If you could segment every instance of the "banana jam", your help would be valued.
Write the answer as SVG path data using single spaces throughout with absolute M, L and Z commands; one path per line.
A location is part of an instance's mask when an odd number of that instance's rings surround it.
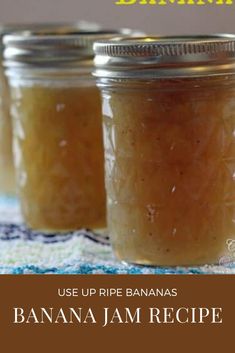
M 106 169 L 106 180 L 108 199 L 108 222 L 114 251 L 117 257 L 126 262 L 147 265 L 161 265 L 168 266 L 216 264 L 225 253 L 227 240 L 235 237 L 235 120 L 234 39 L 221 37 L 175 38 L 144 38 L 97 43 L 95 47 L 96 53 L 96 74 L 103 98 L 104 133 Z M 226 65 L 226 55 L 234 57 L 229 66 Z M 216 57 L 223 54 L 225 62 L 216 61 Z
M 26 87 L 12 87 L 12 107 L 14 126 L 14 146 L 18 185 L 25 222 L 35 229 L 62 231 L 84 228 L 95 229 L 104 228 L 106 224 L 106 205 L 104 184 L 103 147 L 101 117 L 101 104 L 98 90 L 95 86 L 75 87 L 44 87 L 40 86 Z

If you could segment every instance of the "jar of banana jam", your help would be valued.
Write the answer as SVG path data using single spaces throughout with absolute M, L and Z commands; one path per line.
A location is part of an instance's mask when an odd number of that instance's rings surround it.
M 68 31 L 76 31 L 81 30 L 85 31 L 98 30 L 101 28 L 99 24 L 83 21 L 78 21 L 74 23 L 45 23 L 37 24 L 33 23 L 23 24 L 16 23 L 6 24 L 0 24 L 0 194 L 9 194 L 13 195 L 16 191 L 15 172 L 13 159 L 12 142 L 12 123 L 10 111 L 10 94 L 7 80 L 3 66 L 3 49 L 4 51 L 3 39 L 4 35 L 17 31 L 30 31 L 37 30 L 43 33 L 44 31 L 55 30 L 59 33 L 64 33 Z
M 12 105 L 11 110 L 13 119 L 14 141 L 14 153 L 18 188 L 23 216 L 27 224 L 31 228 L 47 232 L 61 232 L 84 228 L 91 229 L 101 229 L 106 227 L 106 203 L 104 183 L 104 165 L 102 127 L 101 104 L 99 93 L 91 73 L 93 66 L 93 44 L 96 39 L 108 38 L 114 35 L 123 35 L 118 31 L 98 31 L 90 32 L 82 31 L 75 33 L 51 33 L 42 32 L 14 34 L 5 37 L 4 41 L 6 49 L 4 54 L 6 71 L 10 84 Z
M 96 65 L 95 77 L 102 92 L 107 195 L 108 201 L 108 224 L 114 251 L 119 259 L 129 263 L 170 266 L 216 264 L 226 252 L 228 239 L 235 239 L 235 37 L 228 36 L 144 38 L 116 40 L 95 43 Z

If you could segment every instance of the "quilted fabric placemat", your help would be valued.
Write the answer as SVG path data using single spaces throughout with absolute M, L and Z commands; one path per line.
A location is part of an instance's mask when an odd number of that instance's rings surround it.
M 21 217 L 17 200 L 9 197 L 0 197 L 0 274 L 235 274 L 235 262 L 229 262 L 219 266 L 185 267 L 168 268 L 164 267 L 147 267 L 126 265 L 118 262 L 113 256 L 108 236 L 104 237 L 85 230 L 78 231 L 61 235 L 52 234 L 47 236 L 30 230 L 23 224 Z

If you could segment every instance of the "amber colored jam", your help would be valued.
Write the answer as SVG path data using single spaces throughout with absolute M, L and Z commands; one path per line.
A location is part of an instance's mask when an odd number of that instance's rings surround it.
M 0 194 L 8 193 L 13 194 L 15 191 L 15 175 L 13 159 L 12 146 L 12 123 L 10 115 L 10 99 L 8 83 L 3 70 L 2 66 L 0 66 Z
M 152 265 L 197 265 L 217 263 L 226 251 L 226 243 L 228 239 L 235 239 L 235 83 L 231 77 L 161 80 L 146 82 L 125 82 L 103 87 L 103 101 L 106 165 L 106 180 L 108 196 L 108 222 L 114 250 L 119 259 L 132 263 Z
M 104 183 L 104 172 L 101 105 L 98 89 L 94 86 L 69 87 L 45 86 L 35 85 L 31 87 L 12 87 L 12 108 L 14 127 L 14 148 L 17 172 L 17 180 L 23 215 L 26 222 L 31 228 L 46 231 L 63 231 L 84 228 L 95 229 L 104 228 L 106 223 L 106 205 Z

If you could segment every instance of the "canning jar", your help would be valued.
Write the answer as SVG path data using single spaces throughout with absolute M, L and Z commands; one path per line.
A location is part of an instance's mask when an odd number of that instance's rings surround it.
M 48 232 L 56 231 L 61 232 L 83 228 L 94 229 L 100 229 L 106 227 L 106 204 L 104 182 L 104 171 L 101 106 L 100 96 L 91 73 L 93 66 L 93 43 L 96 38 L 108 38 L 116 34 L 121 35 L 122 31 L 97 31 L 92 32 L 82 31 L 75 33 L 43 33 L 39 31 L 32 33 L 13 34 L 5 37 L 5 64 L 11 90 L 13 126 L 14 130 L 14 150 L 18 192 L 20 197 L 22 212 L 27 225 L 31 228 Z
M 10 114 L 10 94 L 7 79 L 4 73 L 4 69 L 2 63 L 2 58 L 4 46 L 3 45 L 3 36 L 16 31 L 25 31 L 40 30 L 41 32 L 51 30 L 57 30 L 57 32 L 62 33 L 69 31 L 85 30 L 83 31 L 92 30 L 99 30 L 100 25 L 84 21 L 78 21 L 74 23 L 52 23 L 24 24 L 16 23 L 0 25 L 0 194 L 15 194 L 16 189 L 15 180 L 15 173 L 13 160 L 12 141 L 12 122 Z
M 143 38 L 103 41 L 95 44 L 96 60 L 96 68 L 95 75 L 103 97 L 104 142 L 105 146 L 106 180 L 108 203 L 108 224 L 114 251 L 118 258 L 126 262 L 147 265 L 198 265 L 219 263 L 220 257 L 225 254 L 228 239 L 235 238 L 235 36 L 220 36 Z

